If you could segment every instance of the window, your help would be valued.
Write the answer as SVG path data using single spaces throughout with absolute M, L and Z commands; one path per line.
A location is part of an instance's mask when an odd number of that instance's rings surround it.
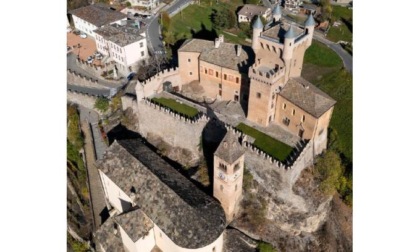
M 144 45 L 143 42 L 140 42 L 140 47 L 141 49 Z
M 190 72 L 189 71 L 189 75 L 192 75 L 194 73 Z
M 205 74 L 209 73 L 208 72 L 206 68 L 205 69 Z
M 323 133 L 324 129 L 321 129 L 318 134 L 319 135 L 321 135 Z
M 283 107 L 282 107 L 284 111 L 286 109 L 286 105 L 287 104 L 283 103 Z
M 234 167 L 234 171 L 235 173 L 238 169 L 239 171 L 240 166 L 238 162 Z
M 257 92 L 256 95 L 257 98 L 261 98 L 261 93 Z
M 141 56 L 144 56 L 144 51 L 142 51 L 141 54 Z
M 209 75 L 213 75 L 213 69 L 209 69 Z
M 223 170 L 225 173 L 227 170 L 227 166 L 225 164 L 221 163 L 219 163 L 219 169 Z
M 274 106 L 274 103 L 272 101 L 271 108 L 275 107 Z
M 222 96 L 222 90 L 219 90 L 219 95 Z
M 221 189 L 222 193 L 224 188 L 223 185 L 220 185 L 220 191 Z
M 191 62 L 191 59 L 189 57 L 188 62 Z
M 224 74 L 224 80 L 227 80 L 227 74 Z
M 236 83 L 239 83 L 239 77 L 236 77 Z
M 220 82 L 219 84 L 219 88 L 221 89 L 222 88 L 222 84 Z
M 269 46 L 270 45 L 266 44 L 266 48 L 270 51 L 271 51 Z
M 216 247 L 213 247 L 212 250 L 212 252 L 215 252 L 216 251 Z
M 260 43 L 261 47 L 264 48 L 263 43 Z
M 272 117 L 270 114 L 269 118 L 269 122 L 273 121 L 272 120 L 271 121 Z
M 302 115 L 301 122 L 304 122 L 305 120 L 305 115 Z
M 273 51 L 276 53 L 277 53 L 276 49 L 273 45 L 272 47 Z
M 216 77 L 219 77 L 219 74 L 217 70 L 216 73 Z
M 284 125 L 289 126 L 290 122 L 290 118 L 289 120 L 286 116 L 284 119 L 283 117 L 283 123 Z
M 292 110 L 292 115 L 295 115 L 295 109 Z

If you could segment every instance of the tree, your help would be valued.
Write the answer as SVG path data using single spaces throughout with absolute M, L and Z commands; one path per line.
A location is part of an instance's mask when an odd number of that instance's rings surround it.
M 162 30 L 164 30 L 168 31 L 170 27 L 171 21 L 171 19 L 169 15 L 166 11 L 165 11 L 161 13 L 161 20 Z
M 132 7 L 131 2 L 128 1 L 125 3 L 126 7 L 131 7 L 131 5 Z
M 98 110 L 102 112 L 106 112 L 108 110 L 109 106 L 109 100 L 105 98 L 101 97 L 99 98 L 97 98 L 95 102 L 94 107 L 98 109 Z
M 260 0 L 245 0 L 246 5 L 247 4 L 251 4 L 258 5 L 260 2 Z
M 149 57 L 147 65 L 141 65 L 137 73 L 138 79 L 140 81 L 144 81 L 148 79 L 169 66 L 168 61 L 164 54 L 155 54 L 150 57 Z
M 70 143 L 74 145 L 78 151 L 83 145 L 83 137 L 82 137 L 79 125 L 79 115 L 76 107 L 68 104 L 67 109 L 67 126 L 68 124 L 67 131 L 67 137 Z
M 315 166 L 316 177 L 321 179 L 320 187 L 321 191 L 322 191 L 328 195 L 332 195 L 338 188 L 339 190 L 342 182 L 341 177 L 343 176 L 344 170 L 343 166 L 342 166 L 340 157 L 335 151 L 327 150 L 322 157 L 318 158 L 317 162 Z
M 214 29 L 219 30 L 229 28 L 227 29 L 233 28 L 236 24 L 236 14 L 225 5 L 222 5 L 216 9 L 213 9 L 213 13 L 211 14 L 211 18 L 213 25 Z
M 257 248 L 258 252 L 274 252 L 276 251 L 274 247 L 270 244 L 265 242 L 259 242 Z

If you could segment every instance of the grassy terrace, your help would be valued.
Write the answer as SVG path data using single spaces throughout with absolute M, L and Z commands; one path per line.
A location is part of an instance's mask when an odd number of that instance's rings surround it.
M 332 19 L 338 21 L 339 21 L 343 24 L 338 27 L 331 27 L 327 35 L 327 38 L 332 41 L 336 42 L 340 40 L 346 41 L 348 42 L 352 42 L 352 10 L 345 7 L 337 6 L 333 6 Z
M 293 148 L 267 135 L 241 122 L 236 128 L 246 134 L 256 139 L 255 140 L 254 145 L 274 157 L 283 162 L 289 155 L 292 152 Z
M 312 44 L 308 49 L 305 55 L 302 76 L 309 81 L 325 92 L 337 101 L 330 124 L 331 131 L 334 131 L 337 136 L 337 144 L 338 149 L 347 159 L 352 160 L 352 75 L 342 69 L 342 63 L 338 55 L 326 46 L 314 40 Z
M 173 99 L 163 98 L 153 98 L 152 101 L 170 109 L 178 113 L 185 115 L 190 118 L 191 118 L 195 117 L 198 113 L 198 110 L 192 107 L 185 104 L 182 104 Z

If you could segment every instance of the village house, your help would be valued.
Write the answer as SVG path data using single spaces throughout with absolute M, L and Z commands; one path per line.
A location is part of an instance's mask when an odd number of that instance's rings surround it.
M 138 6 L 146 8 L 147 10 L 151 10 L 155 8 L 159 5 L 159 0 L 128 0 L 128 2 L 130 2 L 132 6 Z
M 73 10 L 69 11 L 74 25 L 76 29 L 90 36 L 94 37 L 93 31 L 106 25 L 116 23 L 120 24 L 122 20 L 127 20 L 127 16 L 113 9 L 109 6 L 102 4 L 93 4 Z
M 246 4 L 239 10 L 238 15 L 238 23 L 245 22 L 246 22 L 250 23 L 253 19 L 254 17 L 259 15 L 260 16 L 264 18 L 265 20 L 270 21 L 272 17 L 271 16 L 271 9 L 263 6 L 261 6 L 250 4 Z
M 147 48 L 146 29 L 144 24 L 137 20 L 125 20 L 120 22 L 120 24 L 115 23 L 106 25 L 92 32 L 95 39 L 97 50 L 104 55 L 109 56 L 109 58 L 116 62 L 118 70 L 124 73 L 128 73 L 137 69 L 138 64 L 143 63 L 143 65 L 148 57 L 149 57 Z

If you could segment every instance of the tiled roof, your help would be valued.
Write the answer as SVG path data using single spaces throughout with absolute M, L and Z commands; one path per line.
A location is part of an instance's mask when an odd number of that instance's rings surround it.
M 262 36 L 264 36 L 281 41 L 282 43 L 286 33 L 289 29 L 290 28 L 290 24 L 284 23 L 282 24 L 277 24 L 266 30 L 261 33 Z M 304 34 L 304 30 L 296 26 L 292 26 L 293 28 L 293 32 L 295 35 L 295 37 L 298 37 Z
M 299 76 L 298 78 L 290 78 L 284 87 L 279 93 L 283 97 L 302 109 L 316 118 L 318 118 L 331 108 L 336 102 L 332 98 L 309 82 Z
M 146 215 L 176 244 L 181 247 L 193 249 L 205 246 L 216 240 L 224 231 L 226 224 L 225 214 L 220 204 L 213 198 L 203 192 L 148 147 L 142 143 L 140 139 L 116 140 L 105 153 L 102 160 L 98 160 L 97 167 L 103 172 L 128 195 L 133 191 L 135 192 L 135 202 Z
M 113 218 L 108 218 L 99 228 L 94 234 L 94 237 L 96 241 L 96 243 L 98 243 L 102 246 L 105 251 L 121 252 L 125 251 L 123 246 L 122 239 L 120 233 L 117 228 L 116 234 L 114 233 L 115 227 L 114 225 L 116 225 Z M 99 247 L 97 244 L 97 249 L 99 252 Z
M 136 21 L 132 20 L 128 20 L 124 22 L 123 21 L 124 25 L 114 24 L 110 24 L 94 30 L 94 32 L 100 35 L 105 39 L 111 41 L 116 44 L 122 47 L 131 44 L 140 40 L 146 38 L 140 34 L 145 33 L 145 24 L 139 23 L 141 28 L 138 28 Z
M 115 221 L 119 224 L 130 237 L 132 241 L 137 242 L 141 238 L 147 235 L 153 227 L 153 222 L 139 209 L 137 209 L 132 211 L 125 213 L 115 217 Z
M 241 72 L 247 72 L 248 67 L 252 62 L 254 57 L 252 54 L 252 49 L 246 46 L 242 46 L 240 56 L 237 56 L 236 49 L 237 51 L 237 45 L 225 42 L 221 42 L 219 48 L 215 48 L 215 44 L 214 41 L 205 40 L 199 39 L 192 39 L 187 41 L 183 44 L 179 50 L 181 52 L 201 52 L 200 60 L 222 67 L 240 71 Z
M 218 147 L 215 153 L 213 154 L 226 161 L 230 164 L 232 164 L 245 153 L 245 151 L 239 143 L 238 141 L 238 137 L 234 134 L 232 130 L 228 130 L 225 136 Z
M 69 11 L 69 13 L 78 17 L 98 27 L 123 19 L 127 17 L 126 15 L 117 11 L 110 9 L 110 6 L 99 4 L 93 4 L 95 5 L 90 5 L 73 10 Z
M 250 19 L 251 19 L 256 15 L 263 15 L 269 8 L 262 6 L 255 5 L 251 4 L 245 4 L 240 10 L 237 15 L 241 15 L 246 16 Z

